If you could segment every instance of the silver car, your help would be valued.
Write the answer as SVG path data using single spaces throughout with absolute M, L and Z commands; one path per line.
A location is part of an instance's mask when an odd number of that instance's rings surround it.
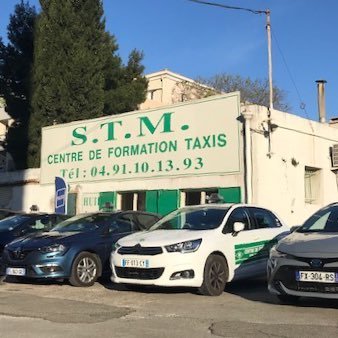
M 327 206 L 321 209 L 313 215 L 301 226 L 271 249 L 267 269 L 269 291 L 274 294 L 283 302 L 292 302 L 297 300 L 300 296 L 324 298 L 338 299 L 338 202 Z

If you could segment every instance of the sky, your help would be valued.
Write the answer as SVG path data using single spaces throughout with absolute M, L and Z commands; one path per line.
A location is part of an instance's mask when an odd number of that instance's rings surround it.
M 187 0 L 103 0 L 107 30 L 116 37 L 119 47 L 118 53 L 126 63 L 132 49 L 136 48 L 144 53 L 145 74 L 167 69 L 193 79 L 211 77 L 217 74 L 225 73 L 264 80 L 268 78 L 267 36 L 265 27 L 266 19 L 265 14 L 257 15 L 246 11 L 232 10 L 198 4 Z M 286 100 L 291 107 L 290 112 L 303 117 L 318 120 L 317 90 L 315 80 L 327 80 L 325 89 L 327 118 L 338 117 L 338 0 L 208 0 L 226 5 L 261 10 L 271 9 L 273 83 L 286 92 Z M 9 18 L 19 0 L 0 0 L 0 36 L 6 37 Z M 30 4 L 35 6 L 39 10 L 39 0 L 29 0 Z

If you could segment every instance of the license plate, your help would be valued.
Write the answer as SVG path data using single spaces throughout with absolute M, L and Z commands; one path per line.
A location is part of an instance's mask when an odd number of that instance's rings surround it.
M 297 271 L 296 274 L 296 280 L 302 282 L 310 282 L 329 283 L 338 283 L 338 273 L 333 272 L 329 272 L 309 271 Z
M 122 267 L 126 267 L 143 268 L 149 268 L 149 260 L 147 259 L 128 258 L 127 258 L 126 259 L 122 259 L 122 263 L 121 261 Z
M 24 268 L 12 268 L 8 267 L 10 268 L 6 268 L 6 275 L 21 276 L 27 275 L 26 274 L 26 269 Z

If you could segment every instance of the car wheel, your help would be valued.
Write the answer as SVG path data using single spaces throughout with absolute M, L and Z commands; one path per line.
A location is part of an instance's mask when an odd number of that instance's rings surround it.
M 299 296 L 285 295 L 277 295 L 278 298 L 281 303 L 286 304 L 292 304 L 296 303 L 299 299 L 300 298 Z
M 222 294 L 224 290 L 228 277 L 228 267 L 226 262 L 224 258 L 220 256 L 216 255 L 210 255 L 207 260 L 204 269 L 203 283 L 199 290 L 202 295 L 217 296 Z
M 97 255 L 87 252 L 81 252 L 75 259 L 72 266 L 71 275 L 69 281 L 73 286 L 80 287 L 88 287 L 93 285 L 101 273 L 101 264 L 100 260 Z

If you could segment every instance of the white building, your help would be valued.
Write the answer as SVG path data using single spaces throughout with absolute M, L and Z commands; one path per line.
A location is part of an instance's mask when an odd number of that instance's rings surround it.
M 43 136 L 41 169 L 33 169 L 21 172 L 7 173 L 0 176 L 0 207 L 28 210 L 31 205 L 37 204 L 41 210 L 52 211 L 54 207 L 54 176 L 63 176 L 69 185 L 69 210 L 79 212 L 99 210 L 108 202 L 118 209 L 139 209 L 158 212 L 163 214 L 180 206 L 205 202 L 208 195 L 213 192 L 219 192 L 227 202 L 246 202 L 258 204 L 273 209 L 291 226 L 299 223 L 320 207 L 338 199 L 336 169 L 332 164 L 332 154 L 338 143 L 338 131 L 335 123 L 320 123 L 272 109 L 270 116 L 265 107 L 253 105 L 241 105 L 239 93 L 230 93 L 187 102 L 165 105 L 160 99 L 146 104 L 154 108 L 112 116 L 43 128 Z

